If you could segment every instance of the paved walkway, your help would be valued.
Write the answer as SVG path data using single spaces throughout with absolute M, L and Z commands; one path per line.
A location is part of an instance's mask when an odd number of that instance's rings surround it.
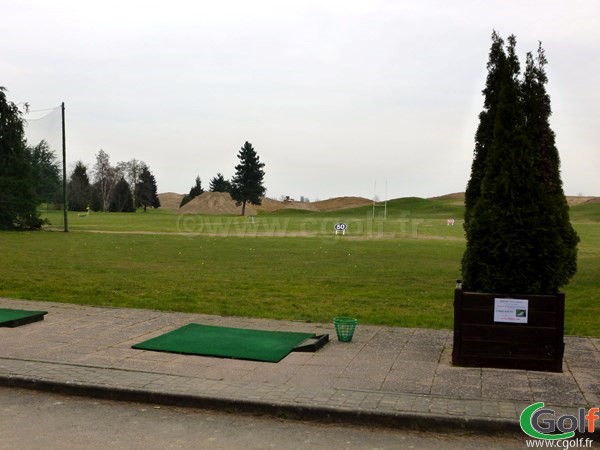
M 562 414 L 575 412 L 578 407 L 600 406 L 600 338 L 567 337 L 563 373 L 453 367 L 451 363 L 452 335 L 451 330 L 430 330 L 358 325 L 352 343 L 341 343 L 336 340 L 333 324 L 321 324 L 86 306 L 15 300 L 0 298 L 0 308 L 48 310 L 45 320 L 15 328 L 0 328 L 0 386 L 19 386 L 110 398 L 279 415 L 296 418 L 367 423 L 426 429 L 456 428 L 507 431 L 519 430 L 518 419 L 522 410 L 532 402 L 542 401 Z M 213 325 L 330 334 L 330 343 L 316 353 L 292 353 L 278 363 L 269 363 L 172 354 L 131 349 L 132 345 L 191 322 Z

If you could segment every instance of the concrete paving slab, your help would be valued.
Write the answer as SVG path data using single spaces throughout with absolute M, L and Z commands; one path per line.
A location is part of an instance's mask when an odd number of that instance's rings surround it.
M 600 365 L 600 338 L 567 337 L 563 370 L 561 374 L 527 371 L 455 367 L 451 366 L 452 334 L 451 330 L 431 330 L 359 325 L 351 343 L 337 342 L 333 324 L 322 324 L 73 305 L 0 298 L 0 307 L 49 311 L 43 321 L 12 329 L 0 328 L 0 384 L 60 391 L 73 394 L 209 408 L 276 414 L 306 419 L 345 421 L 427 429 L 519 430 L 518 419 L 522 409 L 536 400 L 573 414 L 578 407 L 600 406 L 600 383 L 597 378 Z M 213 325 L 329 334 L 332 341 L 316 353 L 292 353 L 277 364 L 135 350 L 131 345 L 192 322 Z

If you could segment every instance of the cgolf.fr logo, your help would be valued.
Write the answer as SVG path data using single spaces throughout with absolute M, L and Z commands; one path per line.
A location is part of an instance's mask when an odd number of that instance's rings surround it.
M 579 408 L 576 415 L 567 414 L 556 417 L 554 409 L 546 408 L 544 402 L 539 402 L 531 405 L 524 409 L 520 416 L 520 426 L 523 432 L 532 438 L 548 440 L 564 440 L 574 438 L 576 431 L 583 433 L 595 433 L 595 422 L 600 419 L 600 408 L 594 406 L 588 410 L 584 408 Z M 591 441 L 591 439 L 586 439 L 586 444 Z

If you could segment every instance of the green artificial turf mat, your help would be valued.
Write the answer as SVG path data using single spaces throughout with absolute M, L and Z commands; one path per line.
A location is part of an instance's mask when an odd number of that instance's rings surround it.
M 48 312 L 44 311 L 32 311 L 0 308 L 0 327 L 14 327 L 38 321 L 43 320 L 44 316 Z
M 132 346 L 132 348 L 138 349 L 199 355 L 272 362 L 278 362 L 291 352 L 295 346 L 310 338 L 315 336 L 311 333 L 287 332 L 235 328 L 203 325 L 191 323 L 182 327 L 167 333 Z

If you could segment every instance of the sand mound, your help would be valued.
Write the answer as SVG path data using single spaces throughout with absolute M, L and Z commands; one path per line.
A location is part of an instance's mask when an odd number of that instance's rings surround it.
M 569 205 L 570 206 L 574 206 L 582 204 L 593 203 L 595 203 L 600 202 L 600 198 L 598 197 L 582 196 L 567 196 L 567 201 Z
M 257 210 L 270 212 L 277 211 L 283 209 L 296 209 L 312 211 L 318 211 L 314 204 L 309 202 L 300 202 L 292 200 L 288 201 L 280 201 L 269 198 L 263 198 L 260 206 L 256 206 Z
M 241 214 L 242 206 L 236 206 L 235 202 L 228 193 L 216 192 L 205 192 L 196 197 L 179 209 L 179 213 L 188 214 Z M 256 214 L 256 208 L 252 205 L 246 204 L 246 215 L 252 215 Z
M 256 207 L 259 210 L 272 212 L 283 209 L 295 209 L 319 212 L 331 211 L 359 207 L 372 204 L 372 200 L 359 197 L 338 197 L 326 200 L 313 202 L 301 202 L 292 200 L 286 201 L 280 201 L 268 198 L 264 198 L 261 205 Z
M 184 214 L 241 214 L 241 206 L 236 206 L 234 201 L 228 193 L 212 192 L 205 192 L 199 196 L 193 199 L 181 208 L 178 207 L 184 195 L 169 192 L 158 194 L 163 209 L 174 210 Z M 301 202 L 292 200 L 286 201 L 280 201 L 269 198 L 263 198 L 261 205 L 246 205 L 246 215 L 253 215 L 260 211 L 271 212 L 286 209 L 295 209 L 318 212 L 321 211 L 332 211 L 359 207 L 372 204 L 372 200 L 359 197 L 338 197 L 336 198 L 314 202 Z
M 167 210 L 172 210 L 176 211 L 179 210 L 179 206 L 184 195 L 170 192 L 165 193 L 161 193 L 157 195 L 160 201 L 161 208 Z

